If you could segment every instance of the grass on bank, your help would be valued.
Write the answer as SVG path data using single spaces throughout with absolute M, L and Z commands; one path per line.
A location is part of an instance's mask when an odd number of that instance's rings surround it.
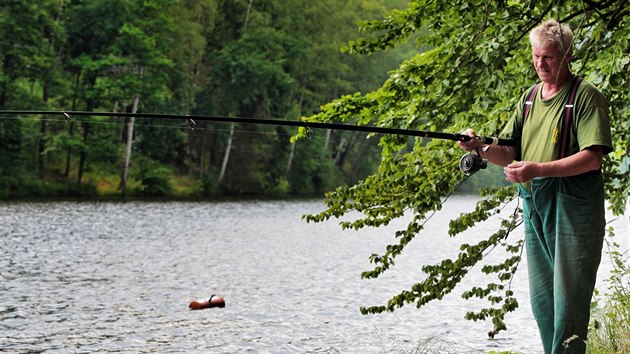
M 591 323 L 587 345 L 589 354 L 615 354 L 630 353 L 630 259 L 627 251 L 621 253 L 619 244 L 615 240 L 614 229 L 609 228 L 605 244 L 613 265 L 611 274 L 608 280 L 609 284 L 607 292 L 602 293 L 596 291 L 591 313 Z

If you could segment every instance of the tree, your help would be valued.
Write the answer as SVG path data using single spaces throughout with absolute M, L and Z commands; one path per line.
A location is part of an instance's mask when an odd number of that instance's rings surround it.
M 107 100 L 107 80 L 101 80 L 101 76 L 106 77 L 109 68 L 120 65 L 121 60 L 110 54 L 121 28 L 132 16 L 131 9 L 132 5 L 131 0 L 115 0 L 106 2 L 82 2 L 71 5 L 65 13 L 68 36 L 68 44 L 66 50 L 66 71 L 74 78 L 73 95 L 70 103 L 72 110 L 84 110 L 88 111 L 97 110 L 104 106 L 107 110 L 113 108 L 114 104 Z M 73 134 L 81 134 L 82 140 L 81 144 L 76 144 L 79 150 L 79 159 L 77 171 L 77 184 L 82 183 L 87 161 L 87 152 L 91 145 L 90 134 L 97 134 L 97 129 L 89 118 L 79 123 L 80 131 L 70 130 L 71 135 L 70 139 L 74 139 Z M 69 149 L 67 157 L 68 165 L 71 154 Z
M 358 0 L 339 2 L 326 0 L 314 2 L 305 1 L 301 3 L 298 11 L 294 11 L 290 17 L 292 23 L 288 24 L 293 32 L 301 33 L 307 42 L 305 55 L 300 57 L 296 62 L 293 76 L 297 83 L 294 95 L 295 107 L 291 118 L 316 112 L 320 104 L 340 95 L 360 91 L 364 92 L 375 89 L 385 80 L 387 71 L 391 70 L 404 57 L 408 57 L 407 47 L 402 46 L 395 50 L 362 57 L 348 55 L 338 50 L 342 45 L 359 34 L 356 24 L 363 18 L 374 16 L 383 13 L 388 6 L 394 8 L 401 7 L 398 1 Z M 326 130 L 324 140 L 317 139 L 309 141 L 308 145 L 319 144 L 316 148 L 320 153 L 296 152 L 297 148 L 311 150 L 306 144 L 293 144 L 287 167 L 287 177 L 292 183 L 294 193 L 308 193 L 327 190 L 326 186 L 336 183 L 352 183 L 366 174 L 356 166 L 362 166 L 371 172 L 376 165 L 371 161 L 379 155 L 365 153 L 366 144 L 356 144 L 365 139 L 365 135 L 338 131 Z M 346 171 L 346 173 L 335 173 L 334 170 Z M 299 154 L 305 158 L 293 158 Z M 313 161 L 313 156 L 320 157 Z
M 174 66 L 173 60 L 168 55 L 170 46 L 175 46 L 174 36 L 176 21 L 170 10 L 180 5 L 176 0 L 170 1 L 145 1 L 133 3 L 132 11 L 135 15 L 129 21 L 122 25 L 109 54 L 114 59 L 106 69 L 113 73 L 104 78 L 104 88 L 116 105 L 121 104 L 125 110 L 130 109 L 132 114 L 138 112 L 141 96 L 143 101 L 147 100 L 146 108 L 164 100 L 169 94 L 169 89 L 166 84 L 170 68 Z M 132 116 L 127 123 L 126 146 L 120 188 L 125 195 L 131 155 L 135 120 Z
M 10 0 L 0 4 L 0 106 L 5 108 L 20 105 L 32 106 L 41 105 L 33 93 L 34 84 L 44 73 L 51 77 L 52 63 L 56 61 L 53 42 L 61 40 L 61 32 L 54 18 L 59 7 L 54 0 L 43 1 L 37 4 Z
M 184 61 L 188 58 L 198 57 L 203 50 L 203 44 L 199 44 L 199 37 L 192 34 L 203 29 L 191 23 L 189 13 L 181 9 L 182 1 L 175 0 L 161 1 L 116 0 L 112 2 L 76 4 L 70 7 L 68 23 L 71 28 L 70 36 L 68 68 L 76 78 L 74 107 L 83 106 L 88 110 L 122 111 L 132 113 L 142 110 L 150 112 L 162 110 L 166 107 L 178 111 L 172 99 L 176 96 L 181 102 L 180 107 L 191 107 L 191 79 L 187 75 L 192 69 L 184 70 Z M 132 147 L 136 136 L 150 135 L 152 130 L 134 130 L 135 118 L 126 121 L 123 140 L 125 144 L 120 188 L 125 195 L 131 160 Z M 80 182 L 86 160 L 87 147 L 93 144 L 89 137 L 95 133 L 88 120 L 82 123 L 84 139 L 80 157 L 78 174 Z M 184 144 L 185 135 L 172 135 L 178 139 L 163 140 L 165 151 L 169 146 L 180 146 Z M 187 2 L 192 9 L 206 9 L 205 5 L 211 8 L 212 3 L 208 1 Z M 188 34 L 193 43 L 183 40 Z M 176 62 L 181 66 L 176 69 Z M 192 60 L 186 63 L 193 64 Z
M 358 34 L 356 24 L 362 13 L 374 15 L 385 10 L 382 0 L 365 0 L 340 3 L 332 1 L 313 2 L 301 0 L 279 1 L 218 1 L 219 17 L 224 19 L 217 23 L 209 39 L 208 57 L 209 77 L 205 88 L 196 101 L 195 113 L 252 117 L 298 119 L 301 115 L 314 113 L 320 104 L 340 94 L 377 87 L 386 77 L 386 71 L 396 66 L 391 58 L 400 57 L 400 51 L 377 54 L 371 57 L 356 57 L 338 52 L 341 45 Z M 239 133 L 232 135 L 232 128 L 228 125 L 224 132 L 215 132 L 209 140 L 216 142 L 210 145 L 202 141 L 195 151 L 197 159 L 203 157 L 215 160 L 203 164 L 208 170 L 217 170 L 218 180 L 225 181 L 224 188 L 242 190 L 236 183 L 252 186 L 263 185 L 273 188 L 275 183 L 290 183 L 290 192 L 302 193 L 305 189 L 300 182 L 309 178 L 325 180 L 334 175 L 339 183 L 346 183 L 329 169 L 338 167 L 328 162 L 337 155 L 337 144 L 329 143 L 329 149 L 318 145 L 319 154 L 306 156 L 295 151 L 302 144 L 286 146 L 286 139 L 257 135 L 255 140 L 250 136 L 238 142 Z M 357 145 L 348 144 L 343 147 L 353 149 L 348 155 L 354 157 L 343 161 L 346 170 L 356 156 L 362 156 Z M 307 165 L 296 169 L 322 172 L 322 177 L 315 174 L 298 177 L 292 167 L 303 163 Z M 274 130 L 258 127 L 246 127 L 258 133 L 274 134 Z M 345 136 L 334 131 L 328 140 L 343 140 Z M 207 153 L 197 149 L 200 145 L 215 148 Z M 273 152 L 270 156 L 253 156 L 255 152 L 264 153 Z M 251 171 L 251 179 L 245 179 L 244 169 Z M 371 159 L 366 158 L 360 162 L 374 168 L 375 164 L 363 163 Z M 318 139 L 308 144 L 326 144 Z M 262 169 L 270 172 L 263 175 L 256 172 Z M 252 181 L 262 177 L 265 181 Z M 312 185 L 323 185 L 316 181 Z M 297 155 L 306 157 L 298 160 Z
M 47 0 L 34 3 L 15 1 L 4 1 L 0 6 L 0 108 L 4 109 L 17 107 L 37 109 L 47 107 L 48 99 L 57 95 L 64 89 L 59 68 L 58 48 L 64 43 L 64 33 L 58 21 L 62 6 L 59 1 Z M 6 133 L 11 132 L 12 136 L 4 136 L 0 145 L 0 154 L 8 164 L 2 164 L 2 174 L 5 186 L 0 188 L 9 190 L 17 188 L 19 181 L 24 179 L 26 170 L 30 167 L 24 157 L 32 148 L 36 161 L 32 167 L 40 173 L 43 173 L 47 136 L 46 120 L 42 119 L 39 126 L 39 132 L 25 133 L 26 125 L 18 121 L 0 121 L 0 131 Z M 33 138 L 33 145 L 29 144 L 24 137 Z M 5 171 L 3 166 L 10 166 Z
M 499 2 L 463 1 L 443 2 L 412 0 L 404 11 L 392 10 L 381 19 L 363 22 L 365 37 L 349 43 L 347 50 L 352 53 L 369 54 L 394 47 L 416 34 L 417 45 L 429 49 L 401 63 L 380 89 L 364 94 L 347 95 L 325 105 L 319 113 L 308 118 L 313 121 L 356 121 L 361 125 L 373 124 L 388 127 L 454 132 L 473 126 L 481 135 L 492 136 L 497 134 L 509 117 L 518 98 L 536 80 L 529 53 L 528 32 L 546 18 L 553 17 L 570 24 L 576 34 L 573 70 L 600 87 L 610 101 L 615 151 L 606 157 L 604 172 L 610 208 L 617 214 L 623 213 L 630 184 L 630 173 L 620 168 L 621 162 L 629 157 L 628 145 L 630 140 L 628 100 L 630 87 L 627 73 L 630 62 L 630 29 L 628 25 L 630 9 L 624 0 L 598 1 L 563 1 Z M 394 265 L 395 258 L 417 237 L 421 237 L 424 224 L 466 177 L 454 171 L 461 151 L 452 143 L 434 140 L 426 143 L 417 141 L 412 151 L 405 151 L 406 141 L 396 136 L 381 137 L 382 159 L 378 171 L 355 185 L 340 187 L 326 196 L 327 209 L 318 214 L 305 216 L 307 220 L 318 222 L 356 212 L 362 214 L 357 219 L 341 222 L 342 227 L 357 229 L 384 225 L 408 212 L 413 213 L 413 218 L 406 228 L 396 232 L 397 243 L 389 245 L 383 253 L 369 256 L 374 268 L 362 273 L 363 278 L 376 278 Z M 505 251 L 505 262 L 482 267 L 483 272 L 496 275 L 497 281 L 483 286 L 476 286 L 462 293 L 463 298 L 477 297 L 488 299 L 490 307 L 466 313 L 466 318 L 474 320 L 492 319 L 495 332 L 505 329 L 504 316 L 518 306 L 509 285 L 519 265 L 522 241 L 507 237 L 522 219 L 519 207 L 505 218 L 496 232 L 475 245 L 463 244 L 457 259 L 445 259 L 437 264 L 423 266 L 425 277 L 410 288 L 391 297 L 387 304 L 360 308 L 363 314 L 392 311 L 412 302 L 419 308 L 450 293 L 474 266 L 483 260 L 487 252 Z M 518 198 L 514 186 L 483 191 L 476 209 L 450 222 L 449 236 L 454 236 L 501 212 L 508 202 Z

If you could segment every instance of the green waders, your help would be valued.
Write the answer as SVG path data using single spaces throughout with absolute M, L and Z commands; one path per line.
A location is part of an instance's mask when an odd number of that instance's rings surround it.
M 603 180 L 600 171 L 596 171 L 577 176 L 560 178 L 537 178 L 531 181 L 531 192 L 519 185 L 519 189 L 523 200 L 526 247 L 529 277 L 531 307 L 538 325 L 544 349 L 546 354 L 563 354 L 584 353 L 590 314 L 590 304 L 600 261 L 605 229 L 605 214 Z M 569 342 L 568 349 L 562 344 L 573 335 L 580 337 Z

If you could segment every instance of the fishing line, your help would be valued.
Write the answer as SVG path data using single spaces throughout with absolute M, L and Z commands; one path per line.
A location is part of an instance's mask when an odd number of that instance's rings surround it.
M 0 114 L 52 115 L 77 116 L 127 117 L 157 119 L 185 119 L 188 121 L 206 121 L 240 123 L 248 123 L 260 125 L 268 125 L 301 127 L 307 129 L 326 129 L 356 131 L 385 134 L 412 136 L 426 138 L 460 141 L 469 141 L 474 138 L 467 135 L 451 133 L 376 126 L 342 124 L 336 123 L 313 122 L 302 120 L 290 120 L 236 117 L 222 116 L 214 116 L 142 113 L 98 112 L 74 111 L 37 111 L 15 110 L 0 110 Z M 481 144 L 496 145 L 515 146 L 516 142 L 512 139 L 507 139 L 477 136 L 473 139 L 478 139 Z
M 229 132 L 231 129 L 201 127 L 197 125 L 192 129 L 189 127 L 182 126 L 164 125 L 152 123 L 142 123 L 138 119 L 134 123 L 134 127 L 145 127 L 165 129 L 202 131 L 215 132 Z M 53 118 L 46 118 L 45 120 L 49 122 L 69 124 L 67 123 L 88 123 L 101 126 L 126 125 L 127 123 L 123 121 L 110 122 L 104 121 L 81 119 L 73 119 L 69 121 L 65 119 Z M 249 130 L 237 129 L 239 130 L 234 130 L 234 133 L 243 133 L 261 135 L 293 136 L 294 134 L 289 133 L 269 132 L 264 132 Z M 1 116 L 0 119 L 13 120 L 28 120 L 35 121 L 41 119 L 36 117 L 32 118 Z
M 407 136 L 465 142 L 476 138 L 480 144 L 491 145 L 516 146 L 516 140 L 478 136 L 473 137 L 461 134 L 386 127 L 362 125 L 355 125 L 335 123 L 311 122 L 303 120 L 290 120 L 236 117 L 168 114 L 138 113 L 110 112 L 66 111 L 37 111 L 15 110 L 0 110 L 0 114 L 33 115 L 62 115 L 66 122 L 72 121 L 74 116 L 99 116 L 104 117 L 150 119 L 185 119 L 190 129 L 194 131 L 197 126 L 197 121 L 224 122 L 279 126 L 291 126 L 306 129 L 306 137 L 311 140 L 313 133 L 312 128 L 384 134 Z M 460 159 L 459 168 L 464 174 L 471 175 L 487 166 L 487 160 L 481 158 L 478 150 L 477 153 L 469 152 Z M 233 125 L 229 132 L 234 132 Z
M 122 121 L 116 121 L 112 122 L 104 121 L 99 121 L 80 119 L 75 119 L 68 121 L 64 119 L 50 118 L 44 119 L 48 122 L 68 124 L 71 123 L 87 123 L 95 125 L 104 126 L 126 125 L 126 122 Z M 188 130 L 191 129 L 187 127 L 175 126 L 171 126 L 156 124 L 152 124 L 140 123 L 139 121 L 135 121 L 134 126 L 137 127 L 146 127 L 166 129 Z M 16 117 L 0 116 L 0 119 L 13 120 L 28 120 L 35 121 L 41 118 L 30 118 Z M 206 129 L 203 128 L 195 130 L 214 130 L 212 129 Z M 227 129 L 222 131 L 228 131 Z
M 505 240 L 509 237 L 510 233 L 523 223 L 523 219 L 521 219 L 520 222 L 516 223 L 513 227 L 507 230 L 506 234 L 503 238 L 503 240 Z M 519 266 L 520 266 L 523 255 L 524 249 L 525 249 L 524 245 L 521 245 L 521 248 L 519 254 L 519 260 L 516 264 L 515 266 L 518 271 Z M 513 215 L 513 219 L 515 218 L 517 214 L 520 207 L 520 198 L 516 195 L 517 203 Z M 508 283 L 508 291 L 511 291 L 511 288 L 512 284 L 516 270 L 511 278 L 510 276 L 510 280 Z
M 511 232 L 515 230 L 516 228 L 522 224 L 523 220 L 522 219 L 512 227 L 507 230 L 506 233 L 502 238 L 502 240 L 506 240 L 509 236 Z M 516 195 L 517 204 L 512 215 L 513 220 L 516 216 L 520 207 L 520 198 Z M 515 266 L 517 270 L 522 259 L 525 246 L 521 245 L 519 256 L 519 260 Z M 494 244 L 492 248 L 486 251 L 483 256 L 484 259 L 490 255 L 497 247 L 499 245 Z M 512 283 L 514 279 L 514 274 L 510 278 L 510 279 L 507 285 L 507 292 L 511 291 Z M 502 210 L 508 206 L 506 202 L 505 205 L 499 210 Z M 515 200 L 513 198 L 511 201 Z
M 228 128 L 212 128 L 205 126 L 201 126 L 197 124 L 192 128 L 189 126 L 181 126 L 141 123 L 147 117 L 142 117 L 134 122 L 134 127 L 146 127 L 166 129 L 201 131 L 214 132 L 228 132 L 232 130 Z M 93 120 L 73 118 L 70 120 L 59 118 L 47 118 L 44 119 L 49 122 L 64 123 L 66 124 L 71 122 L 76 123 L 88 123 L 96 125 L 126 125 L 126 122 L 121 120 L 114 122 L 108 122 L 100 120 Z M 268 135 L 285 136 L 290 137 L 295 135 L 296 133 L 272 131 L 267 132 L 243 129 L 234 129 L 233 132 L 243 134 Z M 11 120 L 25 120 L 36 121 L 42 119 L 37 117 L 21 117 L 0 115 L 0 119 Z M 372 144 L 368 144 L 359 142 L 357 145 L 373 147 L 378 147 L 378 143 Z M 332 138 L 330 141 L 335 142 L 340 142 L 341 139 Z M 208 123 L 221 124 L 225 124 L 225 122 L 210 122 Z M 309 139 L 314 136 L 310 136 Z
M 190 126 L 183 126 L 167 125 L 144 122 L 145 118 L 140 118 L 134 121 L 135 128 L 147 128 L 170 129 L 183 131 L 202 132 L 212 132 L 227 133 L 232 130 L 229 128 L 213 128 L 196 124 L 192 130 Z M 102 126 L 127 125 L 127 123 L 120 118 L 118 121 L 111 122 L 100 120 L 94 120 L 75 118 L 69 120 L 65 118 L 61 118 L 45 117 L 46 122 L 69 124 L 70 123 L 78 123 L 76 124 L 87 123 Z M 295 133 L 287 132 L 286 133 L 275 131 L 271 131 L 267 132 L 243 129 L 235 129 L 231 131 L 235 134 L 244 134 L 274 136 L 289 137 L 296 135 Z M 0 115 L 0 119 L 11 120 L 21 120 L 38 121 L 44 118 L 36 117 L 19 117 L 14 115 L 10 116 L 6 115 Z M 368 143 L 366 138 L 353 143 L 358 146 L 364 146 L 372 150 L 380 149 L 378 142 L 372 143 Z M 336 144 L 343 142 L 344 138 L 330 138 L 329 142 Z M 225 122 L 205 122 L 218 125 L 225 125 Z M 307 137 L 311 140 L 313 136 Z

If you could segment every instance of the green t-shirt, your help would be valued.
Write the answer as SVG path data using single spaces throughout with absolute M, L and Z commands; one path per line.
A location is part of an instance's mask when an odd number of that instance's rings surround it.
M 549 99 L 541 99 L 542 85 L 536 93 L 533 105 L 523 125 L 523 105 L 527 98 L 527 93 L 523 94 L 515 111 L 500 135 L 503 138 L 512 138 L 518 142 L 519 152 L 517 160 L 540 162 L 546 162 L 556 160 L 561 157 L 562 134 L 562 118 L 565 113 L 565 107 L 571 86 L 572 80 L 569 80 L 561 92 Z M 576 153 L 588 147 L 599 145 L 603 147 L 603 153 L 606 154 L 612 151 L 612 141 L 607 101 L 595 86 L 588 82 L 583 80 L 577 90 L 573 108 L 574 114 L 568 137 L 568 156 Z

